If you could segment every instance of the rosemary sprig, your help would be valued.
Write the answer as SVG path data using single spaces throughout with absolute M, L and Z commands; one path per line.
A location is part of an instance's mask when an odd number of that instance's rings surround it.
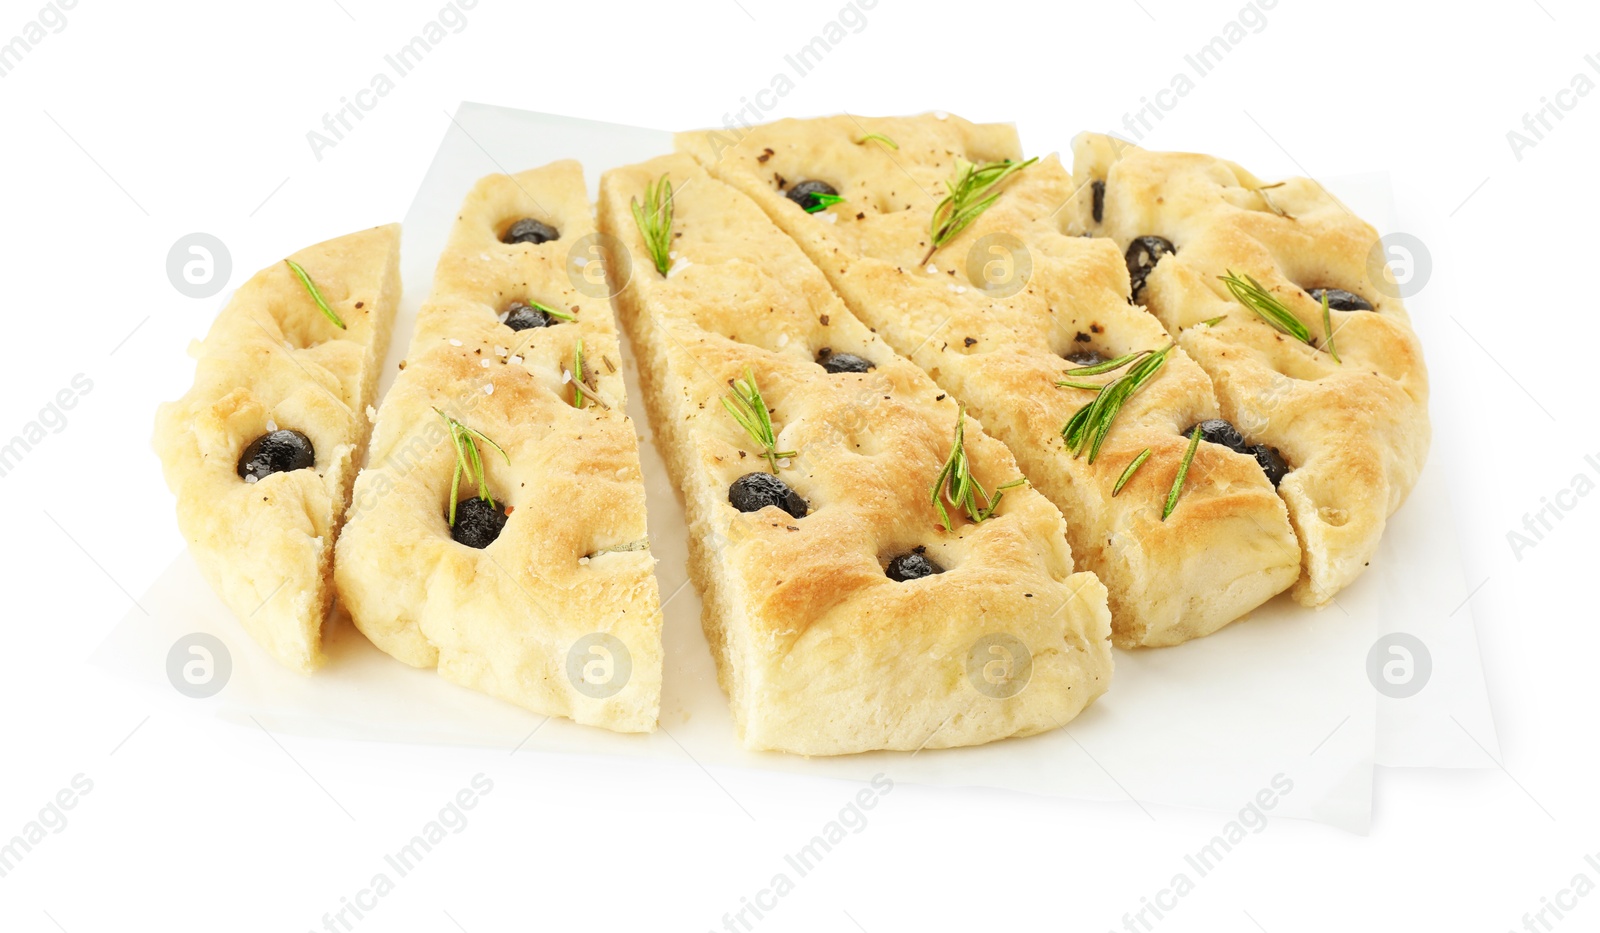
M 333 324 L 341 329 L 346 329 L 346 325 L 329 305 L 304 268 L 296 262 L 290 259 L 283 260 L 303 285 L 315 303 L 321 311 Z
M 1147 447 L 1133 460 L 1120 476 L 1114 485 L 1112 495 L 1114 499 L 1126 484 L 1146 461 L 1151 456 L 1152 450 Z
M 659 274 L 666 276 L 671 264 L 670 256 L 671 232 L 674 211 L 673 192 L 668 176 L 664 174 L 645 188 L 645 202 L 641 205 L 637 198 L 630 199 L 631 209 L 639 230 L 645 241 L 646 248 Z
M 573 402 L 574 407 L 581 410 L 585 407 L 586 401 L 584 390 L 583 346 L 582 337 L 576 339 L 573 360 L 572 382 L 574 387 Z
M 1311 336 L 1309 330 L 1283 303 L 1252 277 L 1248 275 L 1241 277 L 1229 270 L 1227 275 L 1219 276 L 1236 300 L 1250 309 L 1279 331 L 1311 346 Z
M 479 489 L 479 497 L 492 507 L 495 503 L 487 488 L 481 456 L 476 441 L 481 440 L 492 446 L 510 463 L 508 454 L 494 441 L 475 429 L 469 427 L 445 414 L 442 410 L 435 408 L 435 412 L 443 419 L 449 430 L 456 453 L 456 462 L 452 482 L 448 519 L 450 527 L 454 528 L 461 475 L 465 471 L 476 477 Z
M 1098 387 L 1095 398 L 1081 407 L 1067 422 L 1061 433 L 1073 456 L 1078 457 L 1088 450 L 1090 464 L 1094 463 L 1125 401 L 1151 380 L 1161 368 L 1175 344 L 1169 343 L 1158 351 L 1145 351 L 1132 355 L 1136 359 L 1126 372 Z
M 1095 375 L 1113 371 L 1122 367 L 1132 361 L 1153 351 L 1141 350 L 1099 363 L 1083 365 L 1066 371 L 1070 375 Z M 1100 388 L 1097 384 L 1090 387 Z
M 833 205 L 845 202 L 845 197 L 835 194 L 818 193 L 811 196 L 810 204 L 804 208 L 807 213 L 815 214 L 825 210 Z
M 1282 187 L 1286 182 L 1280 182 L 1251 189 L 1258 195 L 1267 206 L 1269 210 L 1278 216 L 1286 219 L 1295 220 L 1296 218 L 1278 207 L 1267 193 L 1268 190 Z
M 989 207 L 999 196 L 999 192 L 990 193 L 1004 180 L 1036 162 L 1036 157 L 1021 162 L 1003 161 L 976 165 L 958 157 L 955 177 L 945 182 L 948 194 L 936 206 L 930 222 L 930 247 L 919 265 L 925 265 L 937 249 L 953 238 Z
M 522 303 L 535 310 L 541 312 L 549 316 L 568 322 L 574 322 L 576 319 L 573 314 L 559 310 L 534 300 L 527 300 Z
M 1342 364 L 1334 342 L 1334 332 L 1331 321 L 1330 308 L 1326 291 L 1324 291 L 1321 297 L 1322 320 L 1325 333 L 1325 345 L 1330 355 L 1336 364 Z
M 735 379 L 730 383 L 733 390 L 732 396 L 723 396 L 722 404 L 761 450 L 760 456 L 766 459 L 773 474 L 778 474 L 778 460 L 798 456 L 796 451 L 776 451 L 777 443 L 769 412 L 751 371 L 747 369 L 746 377 L 742 380 Z
M 1222 315 L 1200 322 L 1203 325 L 1209 327 L 1213 327 L 1221 321 L 1226 319 L 1227 315 Z
M 931 501 L 939 511 L 943 528 L 947 533 L 953 528 L 946 504 L 964 509 L 969 519 L 975 523 L 980 523 L 993 515 L 1003 497 L 1004 491 L 1028 483 L 1024 477 L 997 487 L 992 499 L 972 474 L 964 443 L 964 407 L 959 411 L 951 453 L 934 482 L 931 491 Z M 977 505 L 980 497 L 984 505 Z
M 875 133 L 867 133 L 855 141 L 859 146 L 869 141 L 874 140 L 878 141 L 891 149 L 897 150 L 900 148 L 894 140 L 883 134 Z
M 1189 443 L 1165 502 L 1162 517 L 1163 522 L 1174 510 L 1186 479 L 1187 473 L 1196 452 L 1202 434 L 1197 425 L 1191 432 Z

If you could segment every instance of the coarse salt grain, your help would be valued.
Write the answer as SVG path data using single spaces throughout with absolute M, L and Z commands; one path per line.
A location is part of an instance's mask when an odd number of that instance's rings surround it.
M 480 366 L 483 368 L 489 368 L 491 365 L 491 361 L 486 358 L 484 359 L 480 359 Z
M 485 395 L 492 395 L 494 390 L 494 385 L 492 383 L 483 385 L 483 391 Z
M 464 345 L 459 339 L 451 338 L 447 341 L 451 346 L 460 347 Z
M 494 351 L 498 356 L 505 357 L 509 353 L 508 349 L 497 345 L 494 347 Z
M 938 267 L 934 264 L 930 263 L 926 268 L 926 271 L 930 274 L 938 274 Z
M 507 363 L 515 365 L 523 363 L 523 358 L 519 355 L 513 355 L 508 358 Z

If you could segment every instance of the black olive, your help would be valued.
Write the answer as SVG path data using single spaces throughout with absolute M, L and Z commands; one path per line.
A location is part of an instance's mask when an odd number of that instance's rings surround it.
M 1373 305 L 1363 298 L 1351 292 L 1342 289 L 1330 288 L 1314 288 L 1307 291 L 1311 298 L 1320 306 L 1325 293 L 1330 310 L 1342 311 L 1374 311 Z
M 824 182 L 814 180 L 800 181 L 786 192 L 786 196 L 808 212 L 814 212 L 822 206 L 818 199 L 818 195 L 837 195 L 837 191 L 830 185 Z
M 874 364 L 859 355 L 832 351 L 831 348 L 824 347 L 818 352 L 817 361 L 827 372 L 832 374 L 843 373 L 864 373 L 874 368 Z
M 898 582 L 905 582 L 936 574 L 942 573 L 944 569 L 922 553 L 922 548 L 897 556 L 888 563 L 886 574 L 889 578 Z
M 1092 218 L 1095 223 L 1101 223 L 1103 218 L 1104 202 L 1106 183 L 1102 180 L 1096 180 L 1091 183 L 1092 197 Z
M 1278 449 L 1264 444 L 1250 446 L 1249 451 L 1254 457 L 1271 483 L 1276 488 L 1290 469 Z
M 510 226 L 501 241 L 508 244 L 518 244 L 527 243 L 536 245 L 559 239 L 559 233 L 555 228 L 531 218 L 524 218 L 517 221 Z
M 1250 449 L 1241 433 L 1228 421 L 1220 419 L 1209 419 L 1191 427 L 1182 433 L 1184 437 L 1191 437 L 1194 431 L 1199 430 L 1203 440 L 1226 447 L 1240 453 L 1251 453 Z
M 509 307 L 505 325 L 515 331 L 551 326 L 554 321 L 548 314 L 521 301 L 514 301 Z
M 1136 238 L 1130 244 L 1125 254 L 1125 261 L 1131 282 L 1131 295 L 1136 297 L 1144 285 L 1147 278 L 1164 256 L 1176 253 L 1176 247 L 1168 240 L 1159 236 L 1148 235 Z
M 469 497 L 458 502 L 456 506 L 455 524 L 451 528 L 452 537 L 456 542 L 481 550 L 497 539 L 509 518 L 501 508 L 477 497 Z
M 1106 358 L 1093 348 L 1077 348 L 1065 356 L 1066 361 L 1082 366 L 1090 366 L 1105 362 Z
M 274 473 L 284 472 L 315 467 L 314 447 L 307 435 L 295 430 L 279 429 L 260 436 L 248 445 L 241 456 L 236 467 L 237 474 L 248 482 L 259 481 Z
M 769 473 L 753 472 L 739 477 L 729 488 L 729 503 L 742 512 L 755 512 L 767 506 L 775 506 L 796 518 L 804 518 L 808 512 L 808 505 L 805 499 L 788 486 L 782 479 Z

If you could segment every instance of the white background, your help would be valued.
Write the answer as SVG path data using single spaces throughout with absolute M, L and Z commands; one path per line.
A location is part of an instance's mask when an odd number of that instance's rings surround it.
M 68 820 L 0 881 L 0 928 L 22 930 L 315 930 L 478 772 L 495 782 L 462 833 L 451 836 L 355 930 L 716 930 L 854 795 L 854 786 L 761 773 L 500 752 L 279 739 L 213 720 L 203 703 L 130 691 L 86 666 L 90 652 L 182 545 L 148 440 L 154 403 L 181 394 L 193 371 L 184 346 L 203 332 L 220 301 L 179 296 L 164 271 L 169 246 L 194 230 L 218 235 L 233 254 L 233 285 L 298 246 L 401 216 L 459 99 L 663 128 L 715 125 L 789 66 L 783 61 L 838 15 L 841 3 L 527 4 L 485 0 L 342 141 L 316 159 L 305 137 L 440 11 L 438 1 L 310 0 L 246 5 L 83 1 L 0 82 L 0 239 L 6 328 L 0 438 L 20 431 L 79 372 L 94 382 L 61 428 L 0 479 L 5 528 L 5 659 L 0 664 L 0 838 L 16 832 L 80 772 L 94 783 Z M 1391 171 L 1403 224 L 1432 250 L 1432 279 L 1411 303 L 1429 355 L 1471 359 L 1473 379 L 1435 386 L 1433 409 L 1447 459 L 1504 761 L 1460 772 L 1379 772 L 1373 834 L 1361 838 L 1319 825 L 1278 820 L 1243 843 L 1154 930 L 1513 930 L 1582 873 L 1600 882 L 1595 744 L 1597 496 L 1582 497 L 1540 544 L 1515 556 L 1506 535 L 1600 460 L 1592 358 L 1594 181 L 1600 93 L 1562 99 L 1574 108 L 1519 160 L 1506 135 L 1581 72 L 1600 82 L 1583 55 L 1600 52 L 1595 9 L 1573 0 L 1462 5 L 1284 0 L 1142 142 L 1224 154 L 1264 176 Z M 1218 814 L 900 786 L 756 930 L 1114 929 L 1158 893 L 1228 818 Z M 1018 121 L 1031 153 L 1062 148 L 1078 129 L 1116 129 L 1242 9 L 1238 1 L 1112 0 L 1092 5 L 879 3 L 766 117 L 949 110 L 974 119 Z M 1549 929 L 1600 928 L 1600 897 L 1588 895 Z M 21 32 L 41 4 L 2 2 L 0 43 Z

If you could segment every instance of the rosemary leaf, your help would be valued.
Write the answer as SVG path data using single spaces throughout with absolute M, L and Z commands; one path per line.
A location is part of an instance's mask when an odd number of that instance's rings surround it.
M 478 440 L 488 443 L 506 459 L 506 464 L 510 464 L 509 455 L 494 441 L 475 429 L 469 427 L 445 414 L 442 410 L 435 408 L 436 412 L 447 426 L 456 454 L 455 468 L 453 474 L 448 519 L 450 527 L 454 528 L 461 475 L 464 471 L 477 479 L 479 498 L 494 507 L 494 500 L 488 491 L 480 452 L 477 446 Z
M 1003 181 L 1037 161 L 1036 157 L 1021 162 L 1003 161 L 976 165 L 958 157 L 955 178 L 946 181 L 947 195 L 936 206 L 930 222 L 930 247 L 919 265 L 926 265 L 937 249 L 952 239 L 996 201 L 1000 193 L 993 190 Z
M 573 314 L 555 309 L 540 302 L 531 300 L 526 300 L 524 304 L 549 316 L 568 322 L 574 322 L 576 319 Z
M 818 193 L 811 196 L 809 205 L 805 207 L 806 212 L 814 214 L 825 210 L 833 205 L 845 202 L 845 197 L 835 194 Z
M 869 141 L 874 140 L 878 141 L 891 149 L 898 150 L 899 146 L 894 140 L 885 135 L 877 133 L 869 133 L 856 140 L 857 145 L 864 144 Z
M 574 407 L 581 410 L 585 407 L 586 401 L 584 389 L 583 346 L 582 338 L 578 337 L 575 344 L 573 360 L 572 381 L 574 386 L 573 403 Z
M 283 260 L 303 285 L 319 309 L 333 324 L 341 329 L 346 329 L 346 325 L 329 305 L 304 268 L 296 262 L 290 259 Z
M 769 412 L 751 371 L 747 369 L 746 377 L 742 380 L 735 379 L 731 384 L 733 394 L 722 398 L 723 406 L 748 435 L 760 451 L 760 456 L 766 460 L 772 473 L 777 474 L 779 460 L 797 456 L 797 451 L 777 451 L 776 439 Z
M 1125 373 L 1099 387 L 1095 398 L 1077 410 L 1060 432 L 1074 457 L 1081 456 L 1087 449 L 1090 464 L 1095 462 L 1123 404 L 1158 373 L 1175 344 L 1171 343 L 1160 350 L 1133 354 L 1137 359 Z
M 1069 375 L 1092 375 L 1110 372 L 1152 352 L 1148 350 L 1141 350 L 1104 362 L 1077 367 L 1067 371 Z
M 670 250 L 674 208 L 673 191 L 668 176 L 664 174 L 646 187 L 645 200 L 642 206 L 636 197 L 630 200 L 632 212 L 639 230 L 645 241 L 646 248 L 658 273 L 665 277 L 671 265 Z
M 1134 475 L 1150 456 L 1153 450 L 1147 447 L 1133 460 L 1120 476 L 1114 485 L 1112 495 L 1114 499 L 1126 484 Z
M 1162 515 L 1162 522 L 1166 520 L 1174 510 L 1185 482 L 1188 470 L 1196 452 L 1202 433 L 1197 426 L 1191 431 L 1190 440 L 1184 456 L 1180 464 L 1172 486 L 1166 499 Z
M 963 509 L 972 522 L 980 523 L 992 517 L 1004 495 L 1004 491 L 1028 483 L 1025 477 L 998 486 L 992 499 L 972 474 L 964 443 L 964 407 L 959 410 L 951 452 L 931 487 L 930 501 L 938 510 L 944 530 L 949 533 L 953 526 L 946 504 Z
M 1219 277 L 1237 300 L 1279 331 L 1294 338 L 1304 344 L 1311 345 L 1311 336 L 1307 327 L 1277 298 L 1252 277 L 1248 275 L 1241 277 L 1229 270 L 1227 274 Z
M 1334 332 L 1331 321 L 1330 307 L 1325 290 L 1321 297 L 1322 318 L 1325 334 L 1325 346 L 1335 363 L 1343 365 L 1337 352 L 1334 340 Z

